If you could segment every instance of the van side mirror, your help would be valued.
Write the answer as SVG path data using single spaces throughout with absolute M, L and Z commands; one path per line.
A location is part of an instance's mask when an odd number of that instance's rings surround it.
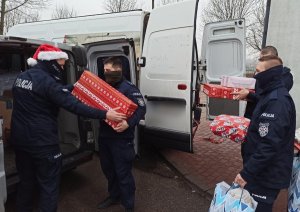
M 87 65 L 87 57 L 85 48 L 80 46 L 73 46 L 72 49 L 72 51 L 74 55 L 76 64 L 79 66 L 86 67 Z

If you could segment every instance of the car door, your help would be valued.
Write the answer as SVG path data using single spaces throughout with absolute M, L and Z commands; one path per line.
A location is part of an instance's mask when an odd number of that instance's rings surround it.
M 245 42 L 245 22 L 244 18 L 239 20 L 233 20 L 206 24 L 204 28 L 202 43 L 200 64 L 203 70 L 204 82 L 211 83 L 220 84 L 221 78 L 223 76 L 244 76 L 245 72 L 245 57 L 246 53 Z M 225 99 L 207 98 L 207 117 L 211 119 L 220 114 L 242 115 L 245 107 L 245 102 Z
M 6 201 L 7 196 L 6 179 L 4 165 L 4 150 L 2 136 L 2 120 L 0 117 L 0 211 L 4 211 L 4 204 Z
M 193 152 L 192 139 L 192 110 L 196 85 L 197 65 L 195 42 L 195 28 L 198 0 L 189 0 L 161 7 L 153 10 L 150 15 L 146 32 L 142 54 L 139 63 L 141 65 L 140 76 L 140 89 L 146 101 L 147 111 L 145 118 L 143 133 L 143 141 L 152 143 L 158 146 L 176 149 L 189 152 Z

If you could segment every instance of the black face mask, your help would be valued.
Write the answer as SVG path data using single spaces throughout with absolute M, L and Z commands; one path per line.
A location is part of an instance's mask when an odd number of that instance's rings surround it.
M 62 74 L 63 70 L 61 66 L 60 66 L 56 60 L 53 60 L 49 61 L 40 61 L 44 64 L 45 64 L 49 72 L 53 75 L 59 78 L 60 79 L 62 79 Z
M 122 77 L 122 71 L 111 71 L 107 72 L 104 72 L 105 80 L 108 84 L 113 85 L 114 85 L 119 82 L 121 81 Z

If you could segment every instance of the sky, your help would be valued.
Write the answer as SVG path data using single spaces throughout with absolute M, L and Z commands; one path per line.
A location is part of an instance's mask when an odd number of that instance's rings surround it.
M 74 11 L 76 11 L 78 16 L 94 14 L 98 14 L 107 12 L 105 9 L 105 0 L 50 0 L 51 2 L 47 8 L 41 11 L 40 16 L 42 20 L 52 19 L 51 18 L 51 16 L 56 7 L 56 5 L 58 6 L 65 5 L 70 9 L 74 8 Z M 143 10 L 150 11 L 152 6 L 151 4 L 152 0 L 137 0 L 137 6 L 143 9 Z M 205 3 L 209 0 L 199 0 L 199 9 L 201 9 L 203 4 L 207 4 Z M 159 6 L 160 4 L 160 0 L 154 0 L 155 2 L 155 6 Z
M 42 20 L 46 20 L 51 19 L 51 16 L 57 5 L 58 6 L 65 5 L 70 9 L 74 8 L 72 9 L 77 12 L 77 16 L 106 13 L 105 6 L 105 1 L 107 0 L 50 0 L 51 2 L 48 7 L 40 12 L 41 21 Z M 152 0 L 137 0 L 137 6 L 147 11 L 151 11 L 152 5 Z M 198 15 L 197 19 L 201 21 L 201 12 L 203 8 L 203 6 L 207 4 L 208 0 L 199 0 L 198 11 Z M 196 37 L 198 43 L 201 43 L 202 34 L 202 30 L 198 28 Z M 160 1 L 161 0 L 154 0 L 155 4 L 155 8 L 161 6 Z
M 75 10 L 79 16 L 86 15 L 103 13 L 107 12 L 104 5 L 105 0 L 51 0 L 51 3 L 49 3 L 49 7 L 41 11 L 40 15 L 42 20 L 52 19 L 51 18 L 51 16 L 56 7 L 56 5 L 61 6 L 61 5 L 65 5 L 70 9 L 74 8 L 74 12 Z M 138 0 L 137 4 L 143 6 L 141 7 L 145 10 L 151 10 L 151 0 Z

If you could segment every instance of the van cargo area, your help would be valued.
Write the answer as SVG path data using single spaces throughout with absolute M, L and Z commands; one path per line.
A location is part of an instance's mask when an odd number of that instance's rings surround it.
M 13 104 L 12 91 L 12 87 L 17 76 L 21 72 L 28 70 L 27 62 L 27 58 L 31 57 L 37 48 L 37 45 L 33 45 L 23 42 L 2 42 L 0 39 L 0 116 L 3 120 L 2 135 L 3 135 L 5 168 L 8 187 L 9 190 L 10 179 L 17 177 L 17 172 L 15 164 L 15 157 L 10 138 L 11 131 L 10 127 Z M 58 117 L 59 135 L 59 140 L 62 153 L 65 160 L 69 158 L 73 162 L 75 161 L 79 154 L 83 153 L 82 148 L 84 146 L 81 138 L 85 136 L 80 135 L 79 124 L 79 117 L 65 110 L 61 109 Z M 63 75 L 63 81 L 65 84 L 70 83 L 74 83 L 76 79 L 74 62 L 72 58 L 66 63 Z M 10 183 L 15 184 L 15 179 Z M 62 162 L 66 165 L 66 160 Z M 87 154 L 81 156 L 89 156 Z

